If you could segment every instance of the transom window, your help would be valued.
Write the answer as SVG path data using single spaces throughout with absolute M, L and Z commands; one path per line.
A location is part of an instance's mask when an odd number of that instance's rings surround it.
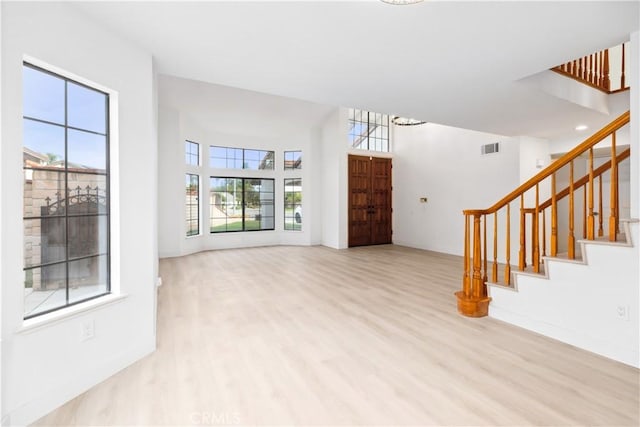
M 109 171 L 109 94 L 27 63 L 23 64 L 23 159 L 24 181 L 23 185 L 24 259 L 24 319 L 30 318 L 110 293 L 110 204 Z
M 370 112 L 351 108 L 349 111 L 349 138 L 350 148 L 382 152 L 389 152 L 389 116 L 385 114 Z
M 186 165 L 198 166 L 200 164 L 199 155 L 199 144 L 195 142 L 189 141 L 185 141 L 185 149 Z
M 293 170 L 302 168 L 302 151 L 284 151 L 284 170 Z
M 274 179 L 217 177 L 210 177 L 210 233 L 245 231 L 274 230 Z
M 275 155 L 274 151 L 237 148 L 217 146 L 210 146 L 210 167 L 220 169 L 237 169 L 260 170 L 274 170 L 274 159 Z

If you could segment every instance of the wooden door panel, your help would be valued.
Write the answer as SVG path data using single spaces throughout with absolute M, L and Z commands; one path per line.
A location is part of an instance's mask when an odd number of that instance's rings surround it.
M 391 171 L 391 159 L 372 158 L 372 202 L 374 213 L 372 220 L 372 235 L 371 240 L 372 244 L 386 244 L 392 242 L 392 233 L 391 235 L 392 225 L 391 221 L 392 215 L 392 201 L 391 196 L 392 190 Z
M 349 246 L 357 246 L 370 244 L 370 227 L 371 229 L 369 210 L 370 202 L 369 198 L 370 176 L 370 161 L 368 157 L 358 156 L 349 156 Z

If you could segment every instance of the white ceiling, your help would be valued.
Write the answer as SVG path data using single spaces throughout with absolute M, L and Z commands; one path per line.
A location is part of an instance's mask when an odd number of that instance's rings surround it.
M 601 114 L 553 97 L 517 81 L 523 78 L 575 58 L 629 40 L 629 34 L 639 28 L 639 2 L 590 1 L 542 2 L 427 1 L 412 6 L 391 6 L 375 0 L 356 1 L 272 1 L 144 2 L 87 2 L 76 5 L 91 16 L 153 54 L 159 73 L 331 105 L 351 106 L 449 125 L 507 135 L 555 136 L 569 130 L 578 122 L 588 123 L 607 121 Z

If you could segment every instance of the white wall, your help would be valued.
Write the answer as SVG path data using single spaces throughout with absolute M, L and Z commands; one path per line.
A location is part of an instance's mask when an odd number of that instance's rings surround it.
M 2 384 L 4 384 L 2 370 L 3 372 L 3 350 L 4 344 L 2 338 L 2 292 L 0 288 L 0 426 L 8 424 L 8 420 L 4 419 L 3 402 L 3 388 Z M 2 195 L 3 181 L 3 174 L 0 172 L 0 242 L 3 241 L 2 227 L 3 221 Z M 3 12 L 3 3 L 0 3 L 0 51 L 2 50 L 3 42 Z M 2 283 L 3 271 L 3 255 L 3 245 L 0 243 L 0 284 Z M 2 165 L 3 153 L 2 147 L 4 146 L 1 131 L 0 129 L 0 165 Z M 0 86 L 0 122 L 3 116 L 2 103 L 2 89 Z M 1 51 L 0 54 L 0 82 L 4 81 L 3 80 L 2 63 L 3 64 Z
M 251 120 L 246 120 L 244 128 L 238 128 L 237 133 L 221 132 L 211 128 L 205 128 L 187 112 L 180 111 L 160 105 L 158 187 L 162 189 L 159 195 L 159 256 L 164 257 L 179 256 L 206 250 L 242 247 L 277 245 L 309 245 L 319 243 L 321 221 L 317 218 L 321 192 L 318 178 L 322 165 L 319 158 L 318 133 L 317 129 L 310 128 L 302 132 L 296 129 L 277 137 L 258 137 L 249 135 L 258 133 L 251 130 Z M 209 234 L 209 176 L 248 177 L 275 179 L 275 230 Z M 208 150 L 211 145 L 275 151 L 275 170 L 254 171 L 233 169 L 215 170 L 208 166 Z M 184 181 L 186 172 L 200 175 L 201 189 L 201 235 L 185 237 Z M 301 231 L 284 230 L 284 196 L 283 191 L 285 178 L 302 178 L 302 202 L 303 222 Z M 200 143 L 201 167 L 186 166 L 184 159 L 184 140 Z M 283 170 L 283 157 L 285 151 L 301 150 L 303 158 L 301 170 Z
M 2 2 L 2 104 L 12 106 L 2 110 L 1 181 L 0 191 L 2 271 L 2 417 L 9 417 L 12 424 L 28 424 L 155 349 L 154 325 L 155 261 L 158 252 L 155 243 L 156 143 L 154 139 L 153 74 L 151 57 L 89 20 L 72 5 L 61 3 L 12 3 Z M 23 331 L 22 210 L 22 61 L 25 54 L 118 92 L 112 124 L 118 128 L 112 135 L 113 190 L 112 227 L 114 276 L 111 285 L 126 297 L 84 312 L 71 311 L 71 315 Z M 95 338 L 80 342 L 81 324 L 88 320 L 94 321 Z
M 630 91 L 607 95 L 609 113 L 605 115 L 603 114 L 601 119 L 595 128 L 591 128 L 583 131 L 577 131 L 568 135 L 550 140 L 550 150 L 551 154 L 556 155 L 563 154 L 569 151 L 619 116 L 630 109 Z M 630 126 L 625 126 L 616 133 L 616 146 L 628 145 L 630 140 L 629 130 Z M 596 145 L 596 148 L 611 147 L 611 139 L 606 137 L 603 141 Z M 580 123 L 568 123 L 566 128 L 570 129 Z
M 464 229 L 463 209 L 487 209 L 520 184 L 520 159 L 518 139 L 428 123 L 420 126 L 396 127 L 394 133 L 394 243 L 407 246 L 459 255 L 463 255 Z M 481 145 L 501 142 L 501 153 L 481 156 Z M 419 197 L 428 197 L 428 203 L 420 203 Z M 512 220 L 517 217 L 517 210 L 512 208 Z

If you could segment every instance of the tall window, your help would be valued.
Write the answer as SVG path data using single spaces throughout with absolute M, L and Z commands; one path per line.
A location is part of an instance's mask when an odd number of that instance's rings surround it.
M 242 231 L 274 230 L 274 179 L 214 177 L 210 177 L 210 233 Z
M 389 116 L 385 114 L 376 113 L 355 109 L 349 109 L 349 143 L 352 148 L 372 151 L 385 152 L 389 152 Z
M 194 236 L 200 234 L 199 221 L 200 204 L 199 203 L 199 176 L 195 174 L 186 173 L 185 193 L 186 197 L 185 201 L 186 211 L 186 236 Z
M 30 318 L 110 293 L 110 243 L 109 134 L 109 94 L 29 64 L 23 66 L 23 151 L 24 187 L 23 208 L 24 232 L 24 318 Z
M 215 146 L 210 146 L 210 167 L 218 169 L 238 169 L 261 170 L 274 170 L 274 159 L 275 155 L 274 151 L 248 149 L 227 147 Z
M 284 179 L 284 230 L 302 230 L 302 186 L 300 178 L 293 178 L 291 179 Z
M 189 141 L 185 141 L 185 151 L 186 163 L 187 165 L 198 166 L 199 164 L 199 144 L 195 142 Z

